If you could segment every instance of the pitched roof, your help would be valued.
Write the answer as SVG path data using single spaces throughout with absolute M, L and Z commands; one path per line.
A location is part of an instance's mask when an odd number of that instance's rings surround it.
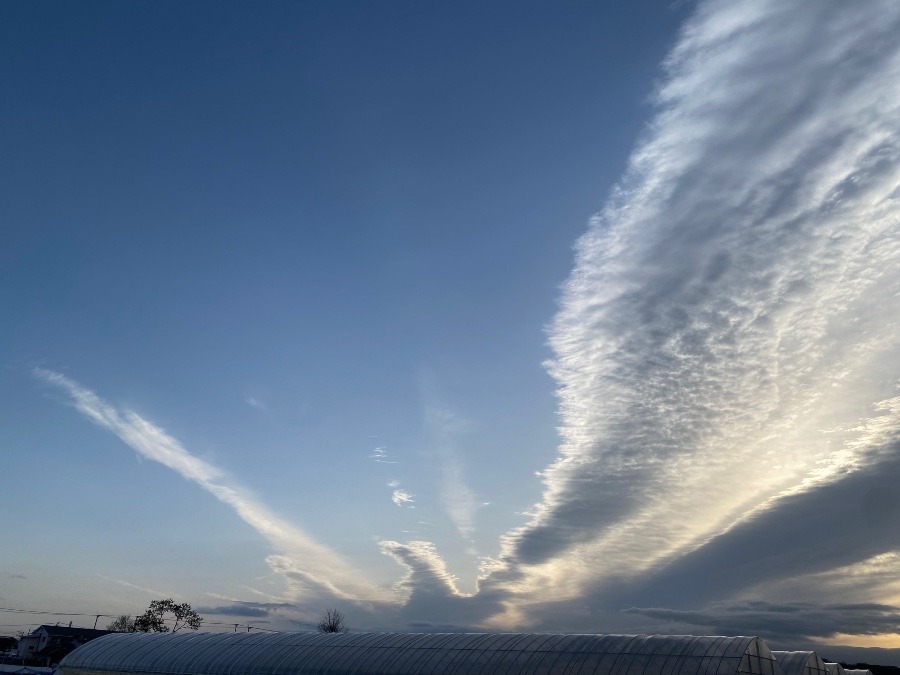
M 110 633 L 110 631 L 105 630 L 84 628 L 52 625 L 42 625 L 33 632 L 43 629 L 52 637 L 67 637 L 83 639 L 93 639 Z

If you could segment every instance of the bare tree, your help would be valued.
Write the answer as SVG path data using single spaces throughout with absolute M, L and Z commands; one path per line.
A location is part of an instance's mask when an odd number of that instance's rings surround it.
M 143 632 L 168 632 L 170 628 L 164 624 L 166 620 L 175 620 L 171 630 L 175 632 L 186 627 L 192 630 L 198 630 L 203 620 L 191 607 L 188 603 L 175 603 L 173 599 L 153 600 L 147 611 L 133 620 L 134 631 Z M 166 614 L 171 614 L 171 618 L 167 617 Z
M 120 615 L 106 626 L 106 630 L 118 632 L 135 632 L 135 622 L 130 615 L 126 615 Z
M 344 623 L 344 618 L 342 613 L 336 609 L 328 609 L 325 613 L 323 617 L 317 625 L 317 629 L 321 632 L 328 633 L 345 633 L 350 631 Z

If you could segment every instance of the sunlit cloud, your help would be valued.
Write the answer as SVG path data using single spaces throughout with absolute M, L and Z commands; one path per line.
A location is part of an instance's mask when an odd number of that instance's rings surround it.
M 415 501 L 413 495 L 406 491 L 401 489 L 395 489 L 392 494 L 392 502 L 398 506 L 412 508 Z
M 822 571 L 786 577 L 759 587 L 748 589 L 744 594 L 775 601 L 787 598 L 803 602 L 813 602 L 824 597 L 835 603 L 887 603 L 900 606 L 900 550 L 891 550 L 845 565 L 838 565 Z
M 202 488 L 233 509 L 238 516 L 268 540 L 279 553 L 266 558 L 272 568 L 297 585 L 302 579 L 304 589 L 309 593 L 317 592 L 350 600 L 389 599 L 382 590 L 366 582 L 363 575 L 349 566 L 336 552 L 312 539 L 309 535 L 271 513 L 251 493 L 228 478 L 223 470 L 191 454 L 174 438 L 133 411 L 117 409 L 62 374 L 44 369 L 34 369 L 35 376 L 65 391 L 70 397 L 75 408 L 99 426 L 113 433 L 143 457 L 161 463 Z
M 413 630 L 430 629 L 453 626 L 452 630 L 460 630 L 460 626 L 478 627 L 485 617 L 499 610 L 499 605 L 495 597 L 474 597 L 459 590 L 456 577 L 449 572 L 443 559 L 432 542 L 414 541 L 403 543 L 392 541 L 381 541 L 380 546 L 382 552 L 392 558 L 406 570 L 406 574 L 396 585 L 397 592 L 405 598 L 405 603 L 399 611 L 399 617 L 405 619 Z
M 397 585 L 407 593 L 422 592 L 432 595 L 452 597 L 463 595 L 456 589 L 456 578 L 448 571 L 444 562 L 432 542 L 415 541 L 404 544 L 393 541 L 381 541 L 380 546 L 383 553 L 393 558 L 407 570 L 407 574 Z
M 900 607 L 874 603 L 837 604 L 833 603 L 778 603 L 759 601 L 746 601 L 737 603 L 717 603 L 700 610 L 680 610 L 649 608 L 630 608 L 625 610 L 625 614 L 638 615 L 661 622 L 665 625 L 699 629 L 706 634 L 727 635 L 749 634 L 785 640 L 834 638 L 841 634 L 862 635 L 868 636 L 900 632 Z
M 561 441 L 554 462 L 534 475 L 544 484 L 540 502 L 520 512 L 522 525 L 504 535 L 498 555 L 479 556 L 473 547 L 480 500 L 466 482 L 465 423 L 425 386 L 425 454 L 438 475 L 437 499 L 480 572 L 476 594 L 463 593 L 434 542 L 380 541 L 380 551 L 400 565 L 404 576 L 393 590 L 375 587 L 333 551 L 272 514 L 219 468 L 187 452 L 178 441 L 132 411 L 117 409 L 59 373 L 38 369 L 35 375 L 69 393 L 77 410 L 147 458 L 162 463 L 217 497 L 272 543 L 267 562 L 291 599 L 354 602 L 374 625 L 443 626 L 600 630 L 651 623 L 674 632 L 753 633 L 829 641 L 900 634 L 900 518 L 895 486 L 900 478 L 900 208 L 900 5 L 892 0 L 782 2 L 778 0 L 701 0 L 669 56 L 655 97 L 656 112 L 634 151 L 625 175 L 576 247 L 576 259 L 548 334 L 552 357 L 546 368 L 556 383 Z M 394 505 L 413 508 L 415 497 L 396 481 L 389 484 Z M 367 455 L 374 463 L 397 463 L 384 445 Z M 422 505 L 416 510 L 428 512 L 430 533 L 446 524 Z M 278 602 L 283 596 L 247 587 L 249 592 Z
M 554 357 L 547 367 L 557 383 L 561 420 L 559 458 L 541 473 L 545 492 L 524 526 L 505 537 L 501 562 L 482 582 L 486 587 L 501 587 L 520 603 L 578 599 L 587 587 L 640 577 L 667 565 L 798 494 L 820 490 L 888 457 L 900 426 L 898 317 L 900 312 L 900 233 L 897 204 L 900 176 L 900 5 L 877 1 L 858 3 L 702 2 L 666 62 L 666 74 L 656 98 L 659 111 L 632 157 L 628 173 L 578 244 L 576 262 L 549 334 Z

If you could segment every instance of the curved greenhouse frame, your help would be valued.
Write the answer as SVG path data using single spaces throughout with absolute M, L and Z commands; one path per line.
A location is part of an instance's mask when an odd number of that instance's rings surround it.
M 221 633 L 127 634 L 112 634 L 89 642 L 67 656 L 59 665 L 57 675 L 326 675 L 332 673 L 363 675 L 648 675 L 784 675 L 767 646 L 757 637 L 627 636 L 617 635 L 355 633 L 351 634 L 299 633 Z
M 773 654 L 775 656 L 785 675 L 831 675 L 823 660 L 819 656 L 815 651 L 774 651 Z
M 830 675 L 846 675 L 847 671 L 838 663 L 834 663 L 826 662 L 825 665 Z

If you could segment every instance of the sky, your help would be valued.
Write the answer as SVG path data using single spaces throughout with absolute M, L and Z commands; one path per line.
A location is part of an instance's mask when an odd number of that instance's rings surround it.
M 3 197 L 0 201 L 0 445 L 6 476 L 0 508 L 8 542 L 0 550 L 0 633 L 58 620 L 93 625 L 96 615 L 136 614 L 162 596 L 193 604 L 212 629 L 308 630 L 329 607 L 342 611 L 351 630 L 473 630 L 760 635 L 774 648 L 816 648 L 826 657 L 900 664 L 900 21 L 894 0 L 729 0 L 689 2 L 295 3 L 17 2 L 0 4 L 0 132 Z

